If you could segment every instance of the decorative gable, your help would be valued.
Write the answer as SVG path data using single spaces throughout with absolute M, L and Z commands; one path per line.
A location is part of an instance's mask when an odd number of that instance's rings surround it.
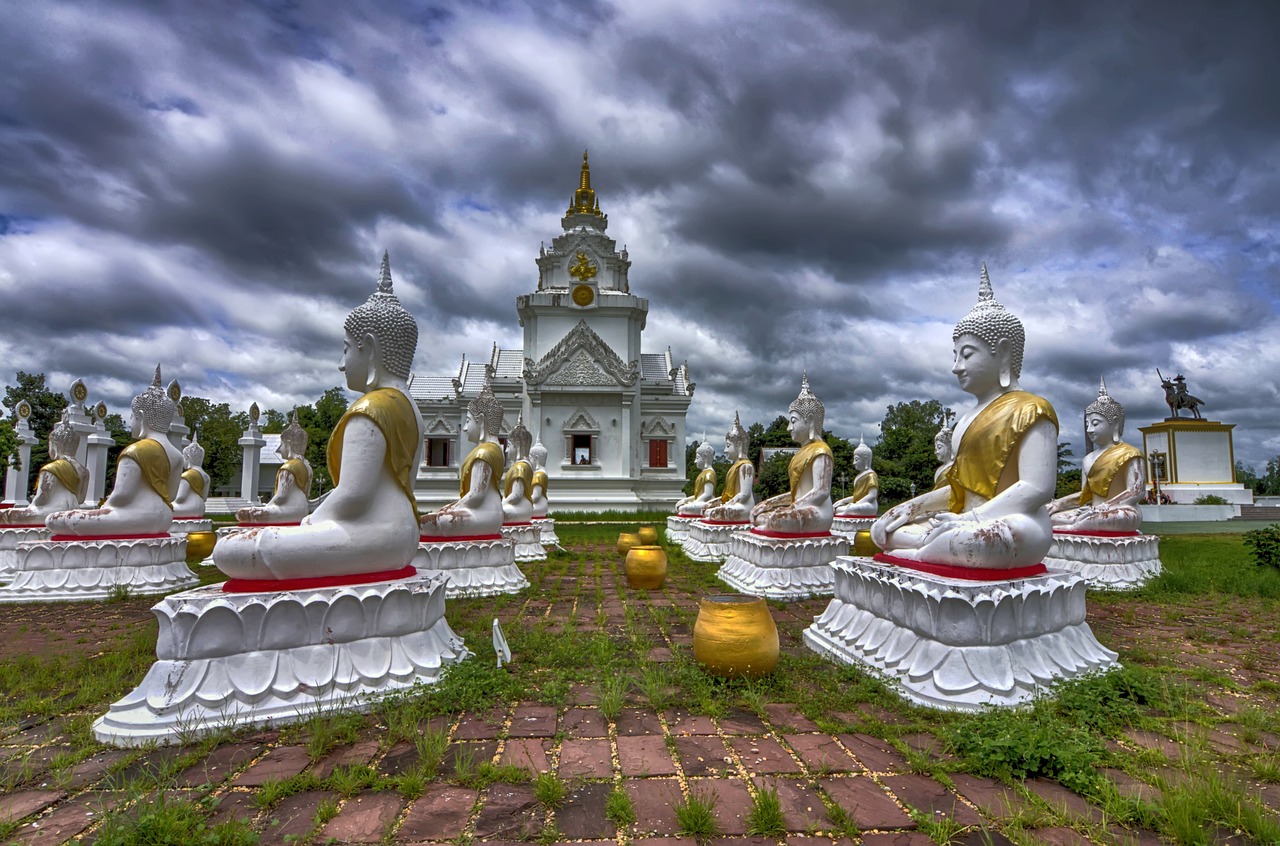
M 429 436 L 434 435 L 451 436 L 456 434 L 458 430 L 447 421 L 443 415 L 437 415 L 425 429 L 426 434 Z
M 566 421 L 563 428 L 564 432 L 586 433 L 591 432 L 598 433 L 600 429 L 599 423 L 585 408 L 579 407 Z
M 549 384 L 571 386 L 589 385 L 593 386 L 634 385 L 639 377 L 639 362 L 633 361 L 626 365 L 590 327 L 585 320 L 581 321 L 536 364 L 532 359 L 525 358 L 524 379 L 528 385 Z
M 641 433 L 643 437 L 652 437 L 667 438 L 674 437 L 676 432 L 676 426 L 671 422 L 660 416 L 641 423 Z

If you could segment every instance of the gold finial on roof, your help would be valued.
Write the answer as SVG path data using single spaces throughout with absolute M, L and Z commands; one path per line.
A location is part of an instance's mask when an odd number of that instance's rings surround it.
M 570 206 L 565 215 L 580 214 L 592 214 L 598 216 L 602 215 L 599 206 L 599 202 L 591 186 L 588 153 L 584 150 L 583 161 L 580 174 L 580 183 L 579 187 L 572 196 Z

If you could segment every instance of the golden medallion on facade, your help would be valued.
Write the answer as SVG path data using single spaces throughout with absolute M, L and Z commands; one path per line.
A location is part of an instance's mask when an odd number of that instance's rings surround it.
M 598 267 L 589 260 L 587 254 L 583 251 L 579 250 L 576 254 L 576 262 L 569 268 L 569 275 L 581 282 L 585 282 L 595 277 L 598 271 Z
M 594 300 L 594 291 L 589 285 L 578 285 L 572 291 L 572 298 L 574 303 L 581 307 L 589 306 Z

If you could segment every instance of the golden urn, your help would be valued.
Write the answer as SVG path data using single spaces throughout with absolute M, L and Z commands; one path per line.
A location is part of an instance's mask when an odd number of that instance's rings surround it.
M 640 545 L 640 539 L 637 533 L 633 533 L 621 532 L 618 538 L 617 545 L 617 549 L 620 554 L 626 555 L 632 547 Z
M 663 585 L 667 571 L 667 559 L 665 551 L 660 545 L 638 545 L 632 547 L 626 555 L 625 570 L 629 587 L 636 589 L 658 589 Z
M 186 535 L 187 544 L 186 551 L 186 563 L 198 563 L 208 558 L 214 549 L 217 537 L 216 533 L 212 531 L 202 531 L 200 532 L 191 532 Z
M 638 531 L 639 540 L 642 545 L 657 545 L 659 541 L 658 530 L 652 526 L 641 526 Z
M 872 539 L 870 531 L 866 530 L 861 530 L 856 532 L 853 540 L 851 554 L 855 556 L 864 557 L 872 557 L 881 551 Z
M 757 677 L 766 675 L 775 669 L 779 656 L 779 642 L 777 630 L 764 598 L 733 594 L 707 596 L 702 599 L 693 634 L 694 657 L 709 673 L 729 677 Z

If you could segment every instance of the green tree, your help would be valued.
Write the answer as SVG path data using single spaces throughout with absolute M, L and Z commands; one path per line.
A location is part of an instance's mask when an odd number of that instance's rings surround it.
M 38 441 L 32 445 L 31 462 L 33 468 L 39 468 L 48 462 L 48 436 L 53 426 L 59 421 L 62 411 L 69 405 L 66 397 L 47 388 L 44 374 L 32 374 L 17 370 L 15 386 L 6 385 L 3 400 L 7 415 L 12 421 L 14 408 L 18 402 L 24 399 L 31 405 L 32 413 L 28 421 Z M 28 499 L 33 495 L 38 478 L 38 473 L 30 473 Z
M 314 478 L 311 496 L 318 496 L 334 486 L 327 467 L 327 450 L 330 436 L 348 407 L 345 391 L 338 386 L 325 391 L 315 404 L 295 407 L 300 424 L 308 433 L 307 461 L 312 465 Z
M 121 450 L 133 440 L 129 427 L 119 413 L 107 414 L 103 421 L 104 427 L 115 443 L 108 448 L 104 486 L 104 490 L 108 495 L 114 487 L 117 460 Z
M 933 476 L 938 464 L 933 447 L 934 436 L 952 415 L 951 411 L 936 400 L 921 401 L 913 400 L 886 407 L 887 411 L 881 425 L 880 436 L 873 450 L 873 468 L 879 476 L 882 508 L 910 496 L 912 482 L 916 485 L 917 493 L 931 489 L 933 485 Z
M 263 416 L 264 423 L 260 427 L 260 431 L 265 434 L 277 434 L 283 431 L 288 422 L 287 417 L 284 413 L 274 409 L 268 409 Z
M 244 454 L 237 441 L 250 422 L 246 411 L 233 412 L 228 403 L 214 403 L 207 398 L 191 396 L 183 399 L 184 414 L 187 426 L 192 429 L 205 451 L 204 469 L 210 475 L 210 490 L 229 485 L 239 474 Z
M 6 416 L 0 423 L 0 472 L 9 467 L 21 469 L 19 459 L 19 447 L 13 416 Z
M 1235 463 L 1235 471 L 1236 481 L 1253 491 L 1257 495 L 1259 484 L 1261 480 L 1256 471 L 1251 467 L 1246 465 L 1238 459 Z
M 758 474 L 755 486 L 756 501 L 759 502 L 770 497 L 787 492 L 790 488 L 788 473 L 788 468 L 792 455 L 785 453 L 775 454 L 765 461 Z
M 1060 497 L 1080 491 L 1082 486 L 1082 472 L 1080 468 L 1075 466 L 1073 458 L 1074 454 L 1070 442 L 1061 441 L 1057 446 L 1057 479 L 1055 497 Z

